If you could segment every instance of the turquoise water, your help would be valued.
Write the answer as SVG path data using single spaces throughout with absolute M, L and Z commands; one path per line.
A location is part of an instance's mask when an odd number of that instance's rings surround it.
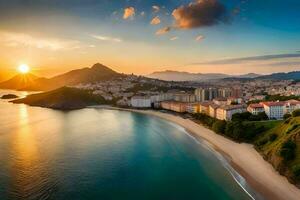
M 53 199 L 57 200 L 96 199 L 184 199 L 251 199 L 234 179 L 224 163 L 203 142 L 199 142 L 187 134 L 185 130 L 177 125 L 158 118 L 130 112 L 96 109 L 85 109 L 67 112 L 56 111 L 48 109 L 11 104 L 4 100 L 0 100 L 0 200 L 17 199 Z M 0 91 L 0 95 L 5 91 Z

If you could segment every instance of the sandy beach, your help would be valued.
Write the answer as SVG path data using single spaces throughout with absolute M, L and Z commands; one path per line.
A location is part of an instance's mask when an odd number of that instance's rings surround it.
M 162 118 L 177 124 L 185 128 L 188 132 L 209 142 L 219 152 L 228 158 L 229 158 L 234 169 L 238 171 L 246 180 L 250 186 L 258 192 L 266 199 L 270 199 L 275 200 L 275 199 L 286 200 L 300 200 L 300 189 L 287 181 L 286 177 L 282 176 L 266 161 L 262 157 L 254 148 L 252 145 L 243 143 L 237 143 L 222 136 L 214 133 L 214 132 L 194 122 L 189 119 L 185 119 L 179 116 L 161 112 L 149 110 L 119 109 L 121 110 L 130 111 L 151 115 Z M 103 107 L 104 108 L 118 109 L 120 108 Z

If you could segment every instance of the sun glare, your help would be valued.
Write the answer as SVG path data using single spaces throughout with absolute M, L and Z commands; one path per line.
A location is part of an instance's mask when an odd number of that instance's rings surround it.
M 18 67 L 18 71 L 23 74 L 24 74 L 28 73 L 30 69 L 28 65 L 24 64 L 23 64 Z

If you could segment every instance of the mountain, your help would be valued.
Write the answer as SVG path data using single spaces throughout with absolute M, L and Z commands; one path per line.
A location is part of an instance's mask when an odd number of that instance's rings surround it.
M 11 102 L 16 103 L 24 103 L 33 106 L 43 107 L 61 110 L 68 110 L 79 109 L 83 108 L 87 106 L 103 104 L 107 102 L 100 96 L 94 95 L 86 90 L 82 90 L 74 88 L 63 87 L 58 89 L 47 92 L 46 92 L 35 94 L 30 95 L 24 98 L 11 101 Z
M 31 85 L 34 84 L 37 79 L 39 79 L 40 78 L 32 74 L 19 74 L 10 79 L 1 83 L 0 84 L 0 88 L 5 89 L 14 89 L 18 90 Z
M 7 81 L 3 83 L 0 83 L 0 88 L 11 89 L 23 90 L 40 91 L 44 91 L 56 89 L 65 86 L 70 86 L 75 85 L 81 83 L 86 83 L 102 81 L 122 76 L 122 75 L 101 64 L 98 63 L 89 68 L 84 68 L 75 70 L 50 78 L 35 78 L 30 81 L 26 82 L 20 81 L 20 76 L 29 76 L 27 75 L 18 75 Z M 31 74 L 30 77 L 34 77 Z
M 248 78 L 254 78 L 260 76 L 260 75 L 252 73 L 247 74 L 238 76 L 229 75 L 220 73 L 195 73 L 183 72 L 167 70 L 168 71 L 154 72 L 146 77 L 153 78 L 168 81 L 204 81 L 215 80 L 233 77 Z
M 264 79 L 281 80 L 300 80 L 300 71 L 293 71 L 295 72 L 281 73 L 276 73 L 268 75 L 258 77 L 258 79 Z

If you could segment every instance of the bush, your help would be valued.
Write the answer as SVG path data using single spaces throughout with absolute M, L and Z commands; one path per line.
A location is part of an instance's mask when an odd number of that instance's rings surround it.
M 298 110 L 293 111 L 292 115 L 293 117 L 297 117 L 300 116 L 300 109 L 296 109 Z
M 236 113 L 232 115 L 232 121 L 248 121 L 252 115 L 250 112 L 244 112 L 242 113 Z
M 195 114 L 193 115 L 196 120 L 198 120 L 205 125 L 209 126 L 211 128 L 217 119 L 215 119 L 207 115 L 202 113 L 197 113 L 199 114 Z
M 260 114 L 259 112 L 257 116 L 259 117 L 260 121 L 263 120 L 269 120 L 269 118 L 265 112 L 260 112 Z
M 295 157 L 295 151 L 296 147 L 297 147 L 295 142 L 290 139 L 284 143 L 283 144 L 280 150 L 280 155 L 284 160 L 285 161 L 289 161 L 294 159 Z
M 226 121 L 222 121 L 218 120 L 215 122 L 214 123 L 212 127 L 212 130 L 217 133 L 222 134 L 226 133 L 225 132 L 226 126 Z
M 257 144 L 260 146 L 262 146 L 266 144 L 267 142 L 268 144 L 268 140 L 267 139 L 264 139 L 260 140 Z
M 299 127 L 299 124 L 296 124 L 294 125 L 287 130 L 286 133 L 287 134 L 291 133 L 291 132 Z
M 295 178 L 299 180 L 300 178 L 300 165 L 299 164 L 294 166 L 293 165 L 292 170 L 293 174 L 295 177 Z
M 284 121 L 285 120 L 289 119 L 292 115 L 288 113 L 286 113 L 283 117 Z
M 272 133 L 269 137 L 269 141 L 272 142 L 276 140 L 278 136 L 278 135 L 273 133 L 273 135 Z

